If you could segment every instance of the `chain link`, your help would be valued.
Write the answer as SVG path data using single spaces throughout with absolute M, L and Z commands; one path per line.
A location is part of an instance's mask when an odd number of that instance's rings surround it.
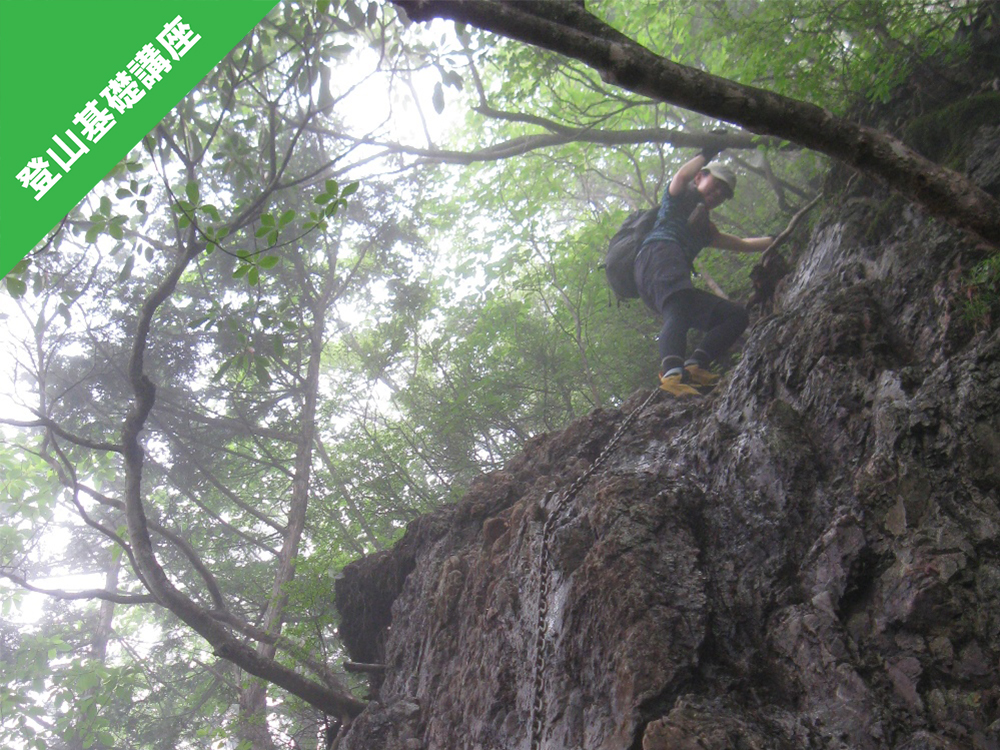
M 549 570 L 549 546 L 551 535 L 562 512 L 575 497 L 590 478 L 608 458 L 625 432 L 661 391 L 657 387 L 639 407 L 629 414 L 587 470 L 573 482 L 557 501 L 543 524 L 538 568 L 539 574 L 537 627 L 535 633 L 535 649 L 530 750 L 540 750 L 545 710 L 544 687 L 548 645 L 545 639 L 545 624 L 548 613 L 548 598 L 550 581 Z M 547 492 L 542 504 L 546 506 L 558 490 L 552 489 Z

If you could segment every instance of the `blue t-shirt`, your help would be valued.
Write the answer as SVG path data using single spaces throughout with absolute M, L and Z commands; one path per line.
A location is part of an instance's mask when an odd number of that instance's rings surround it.
M 693 185 L 689 185 L 681 195 L 675 197 L 670 195 L 669 190 L 665 190 L 655 224 L 643 242 L 643 247 L 655 242 L 664 242 L 675 243 L 681 247 L 689 263 L 693 263 L 694 259 L 703 248 L 708 245 L 717 230 L 711 221 L 701 195 Z

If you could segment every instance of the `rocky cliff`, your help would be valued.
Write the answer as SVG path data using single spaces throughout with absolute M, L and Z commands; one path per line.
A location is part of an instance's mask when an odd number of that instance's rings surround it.
M 975 329 L 960 318 L 963 271 L 985 248 L 913 210 L 875 183 L 831 180 L 834 193 L 767 316 L 754 323 L 740 360 L 713 395 L 691 404 L 663 397 L 649 405 L 557 520 L 549 544 L 542 747 L 614 750 L 817 748 L 936 750 L 1000 746 L 1000 331 Z M 587 470 L 627 415 L 648 395 L 637 392 L 618 410 L 597 410 L 564 431 L 535 438 L 506 470 L 481 478 L 462 502 L 414 521 L 396 547 L 348 566 L 336 589 L 344 640 L 354 660 L 386 664 L 372 702 L 339 743 L 349 750 L 528 749 L 534 693 L 541 529 L 558 498 L 547 490 L 566 487 Z M 995 194 L 1000 193 L 1000 128 L 980 129 L 967 169 Z

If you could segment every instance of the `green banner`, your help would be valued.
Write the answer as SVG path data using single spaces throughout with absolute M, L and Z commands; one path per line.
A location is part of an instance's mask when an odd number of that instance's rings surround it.
M 276 4 L 276 0 L 0 0 L 0 275 L 5 275 L 53 230 L 65 216 L 204 77 Z

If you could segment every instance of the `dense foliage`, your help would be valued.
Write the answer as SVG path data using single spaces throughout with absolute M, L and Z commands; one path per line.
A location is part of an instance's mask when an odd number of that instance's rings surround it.
M 313 747 L 334 734 L 342 718 L 262 682 L 219 654 L 149 591 L 125 522 L 130 489 L 122 442 L 135 403 L 136 363 L 157 387 L 142 434 L 141 500 L 158 561 L 180 594 L 274 663 L 328 688 L 364 697 L 363 681 L 344 671 L 331 602 L 332 581 L 347 561 L 389 545 L 415 515 L 456 497 L 476 475 L 500 467 L 532 434 L 558 428 L 594 407 L 609 407 L 655 381 L 655 320 L 639 305 L 615 306 L 599 268 L 606 240 L 629 210 L 654 204 L 673 171 L 692 155 L 690 137 L 721 124 L 614 89 L 581 65 L 465 27 L 407 25 L 386 3 L 283 1 L 9 277 L 3 309 L 7 371 L 16 384 L 0 447 L 0 572 L 6 579 L 0 628 L 0 736 L 5 747 L 89 748 Z M 839 110 L 886 100 L 913 69 L 945 70 L 979 11 L 977 2 L 742 0 L 637 4 L 613 1 L 587 4 L 627 35 L 688 64 Z M 817 191 L 823 160 L 783 144 L 747 139 L 721 157 L 742 172 L 738 197 L 717 213 L 721 229 L 740 235 L 775 233 Z M 707 251 L 698 262 L 704 283 L 746 300 L 751 259 Z

